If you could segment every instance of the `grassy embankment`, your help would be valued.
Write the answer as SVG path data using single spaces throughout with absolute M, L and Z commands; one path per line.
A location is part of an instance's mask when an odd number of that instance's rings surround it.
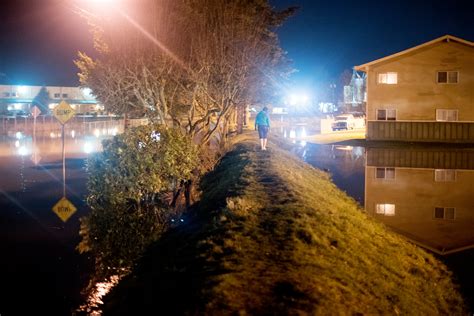
M 147 310 L 153 310 L 155 314 L 304 314 L 394 314 L 427 315 L 443 314 L 458 315 L 463 313 L 462 300 L 452 284 L 449 273 L 444 266 L 430 255 L 391 232 L 364 214 L 354 201 L 338 189 L 330 180 L 328 175 L 305 164 L 287 152 L 270 145 L 270 151 L 260 152 L 255 141 L 243 136 L 237 138 L 237 144 L 202 182 L 203 196 L 193 215 L 186 218 L 184 224 L 170 231 L 148 251 L 134 273 L 128 277 L 106 298 L 105 312 L 112 314 L 142 314 Z

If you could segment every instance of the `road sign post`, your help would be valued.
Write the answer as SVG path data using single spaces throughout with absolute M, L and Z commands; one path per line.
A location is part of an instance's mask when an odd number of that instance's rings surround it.
M 62 162 L 63 184 L 63 196 L 60 201 L 57 202 L 53 208 L 53 211 L 57 214 L 59 218 L 65 222 L 69 219 L 76 210 L 74 206 L 66 197 L 66 178 L 65 155 L 65 125 L 75 114 L 74 110 L 66 101 L 62 100 L 53 110 L 53 114 L 57 120 L 61 123 L 62 127 Z
M 33 106 L 33 108 L 31 108 L 31 113 L 34 119 L 33 126 L 33 155 L 31 158 L 31 159 L 35 165 L 39 165 L 38 164 L 41 158 L 37 156 L 36 137 L 36 123 L 37 117 L 41 114 L 41 110 L 36 106 Z

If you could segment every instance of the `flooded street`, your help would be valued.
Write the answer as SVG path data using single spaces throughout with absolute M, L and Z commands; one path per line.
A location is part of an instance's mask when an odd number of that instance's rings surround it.
M 79 241 L 79 218 L 88 211 L 85 203 L 86 185 L 85 161 L 88 155 L 101 150 L 101 140 L 121 132 L 121 122 L 77 122 L 66 128 L 66 196 L 78 209 L 65 224 L 51 209 L 61 197 L 63 188 L 61 150 L 61 132 L 60 128 L 35 129 L 18 126 L 2 132 L 0 138 L 0 228 L 2 261 L 0 270 L 3 295 L 0 300 L 1 314 L 8 315 L 26 314 L 35 311 L 48 311 L 49 315 L 67 315 L 81 303 L 80 290 L 86 286 L 91 268 L 87 257 L 78 254 L 75 248 Z M 473 277 L 469 267 L 473 266 L 474 226 L 474 149 L 417 147 L 409 148 L 370 148 L 342 145 L 318 145 L 295 141 L 298 154 L 308 163 L 329 173 L 338 187 L 346 192 L 365 208 L 367 213 L 416 244 L 430 251 L 446 262 L 454 272 L 462 286 L 463 293 L 472 300 Z M 297 137 L 312 132 L 296 129 L 287 133 L 288 138 L 292 132 Z
M 80 303 L 80 290 L 87 284 L 89 267 L 86 257 L 80 255 L 75 249 L 79 241 L 79 218 L 88 211 L 85 204 L 86 184 L 85 160 L 89 154 L 101 149 L 101 140 L 119 132 L 120 126 L 115 122 L 95 122 L 66 125 L 65 133 L 66 167 L 66 196 L 73 203 L 77 210 L 65 224 L 51 209 L 63 197 L 62 160 L 62 144 L 61 131 L 58 124 L 50 126 L 46 130 L 41 123 L 34 129 L 26 125 L 11 126 L 0 134 L 0 221 L 1 281 L 3 294 L 0 300 L 1 313 L 5 315 L 21 315 L 47 311 L 49 315 L 70 315 L 73 307 Z

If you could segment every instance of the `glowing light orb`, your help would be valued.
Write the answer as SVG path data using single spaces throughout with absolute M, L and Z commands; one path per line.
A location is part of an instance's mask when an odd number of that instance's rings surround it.
M 25 146 L 21 146 L 18 151 L 19 155 L 24 156 L 26 156 L 28 154 L 28 150 Z
M 88 142 L 86 142 L 83 149 L 86 154 L 89 154 L 93 152 L 94 147 L 92 143 Z

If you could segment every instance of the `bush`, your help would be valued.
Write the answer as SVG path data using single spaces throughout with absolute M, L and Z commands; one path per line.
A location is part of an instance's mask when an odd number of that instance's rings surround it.
M 95 256 L 98 270 L 105 270 L 128 267 L 138 258 L 148 244 L 157 239 L 166 227 L 170 217 L 176 215 L 165 199 L 175 189 L 177 184 L 190 179 L 193 171 L 199 163 L 198 150 L 189 138 L 176 129 L 167 129 L 157 126 L 149 125 L 134 128 L 103 143 L 103 152 L 96 154 L 88 160 L 87 169 L 89 177 L 87 202 L 91 209 L 90 213 L 81 219 L 81 228 L 80 233 L 82 240 L 78 246 L 79 252 L 90 252 Z

